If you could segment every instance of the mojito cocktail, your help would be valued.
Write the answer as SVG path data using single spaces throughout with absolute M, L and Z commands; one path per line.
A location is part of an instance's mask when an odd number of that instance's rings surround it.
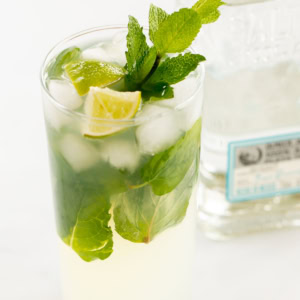
M 201 120 L 203 69 L 200 64 L 205 58 L 187 49 L 201 27 L 200 16 L 196 8 L 183 10 L 171 15 L 152 5 L 150 11 L 150 30 L 144 30 L 135 18 L 130 17 L 128 27 L 102 27 L 79 33 L 58 44 L 47 57 L 42 70 L 43 99 L 48 138 L 57 225 L 61 253 L 63 300 L 69 300 L 141 300 L 191 300 L 195 246 L 195 193 L 199 161 Z M 191 37 L 183 38 L 176 32 L 170 33 L 170 25 L 174 29 L 174 19 L 186 26 L 187 16 L 192 20 L 186 28 L 195 27 Z

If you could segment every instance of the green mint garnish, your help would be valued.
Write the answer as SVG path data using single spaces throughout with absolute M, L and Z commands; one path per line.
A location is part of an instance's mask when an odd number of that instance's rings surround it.
M 190 73 L 196 69 L 200 62 L 205 60 L 204 56 L 188 53 L 184 55 L 179 54 L 177 57 L 169 58 L 165 55 L 172 53 L 180 53 L 186 50 L 192 43 L 198 34 L 203 24 L 209 23 L 217 20 L 220 14 L 218 10 L 219 6 L 224 3 L 219 0 L 200 0 L 191 8 L 184 8 L 169 15 L 165 11 L 158 7 L 151 5 L 149 15 L 149 37 L 153 44 L 152 48 L 147 44 L 146 37 L 141 26 L 135 18 L 129 17 L 127 41 L 128 51 L 126 52 L 127 62 L 126 66 L 127 74 L 125 78 L 125 83 L 128 90 L 141 90 L 144 101 L 153 100 L 169 99 L 174 97 L 172 85 L 184 80 Z
M 160 57 L 167 53 L 178 53 L 183 51 L 189 47 L 198 34 L 202 24 L 201 19 L 197 12 L 192 9 L 184 8 L 168 16 L 158 27 L 156 31 L 153 35 L 153 42 L 158 51 Z
M 108 162 L 100 161 L 85 171 L 75 171 L 60 152 L 61 133 L 49 129 L 50 151 L 51 163 L 55 177 L 54 194 L 55 192 L 57 226 L 60 237 L 68 245 L 84 260 L 106 259 L 113 253 L 113 232 L 109 224 L 113 214 L 116 232 L 129 241 L 140 243 L 149 243 L 157 235 L 170 227 L 180 223 L 185 217 L 197 175 L 200 146 L 201 119 L 198 119 L 192 128 L 183 134 L 174 145 L 159 153 L 142 159 L 137 170 L 132 174 L 117 169 Z M 149 37 L 154 45 L 148 45 L 143 29 L 134 17 L 129 18 L 127 41 L 128 50 L 126 54 L 127 63 L 124 69 L 118 66 L 97 61 L 80 60 L 80 48 L 70 48 L 63 51 L 50 65 L 48 70 L 49 78 L 59 78 L 66 71 L 80 95 L 85 95 L 92 86 L 107 86 L 123 78 L 128 91 L 141 90 L 144 101 L 174 98 L 173 85 L 185 79 L 205 58 L 201 55 L 185 52 L 197 35 L 202 25 L 216 20 L 219 16 L 218 7 L 224 3 L 219 0 L 200 0 L 191 8 L 184 8 L 170 15 L 157 6 L 151 5 L 149 16 Z M 174 57 L 168 57 L 168 53 L 179 53 Z
M 188 171 L 179 185 L 170 193 L 163 196 L 156 196 L 149 185 L 121 194 L 116 197 L 114 210 L 113 211 L 116 232 L 124 238 L 132 242 L 139 243 L 149 243 L 159 234 L 167 229 L 180 223 L 185 217 L 189 202 L 197 176 L 197 170 L 198 166 L 194 159 L 194 163 Z
M 201 119 L 199 119 L 191 129 L 180 139 L 179 139 L 175 145 L 164 151 L 153 156 L 151 160 L 142 168 L 142 176 L 145 182 L 149 183 L 152 187 L 153 191 L 156 195 L 163 195 L 172 191 L 180 183 L 191 166 L 200 148 Z
M 225 4 L 223 1 L 219 0 L 199 0 L 193 7 L 194 10 L 200 15 L 202 24 L 206 24 L 214 22 L 219 18 L 220 14 L 221 13 L 217 10 L 220 6 Z
M 80 57 L 81 51 L 80 49 L 75 47 L 71 47 L 62 51 L 49 66 L 48 71 L 48 75 L 50 79 L 60 78 L 61 76 L 64 72 L 64 66 L 68 63 Z
M 91 194 L 89 195 L 83 195 L 83 201 L 76 215 L 76 221 L 72 229 L 72 231 L 68 241 L 69 246 L 84 260 L 88 262 L 97 259 L 103 260 L 109 257 L 113 251 L 113 236 L 112 231 L 108 224 L 111 218 L 109 211 L 111 207 L 109 197 L 103 195 Z
M 158 83 L 154 85 L 149 85 L 151 84 L 145 85 L 143 85 L 143 90 L 142 88 L 143 94 L 143 100 L 146 101 L 150 100 L 153 101 L 161 100 L 166 99 L 170 99 L 174 97 L 174 89 L 167 83 L 165 83 L 161 82 L 163 83 Z
M 157 54 L 156 49 L 153 47 L 151 48 L 147 45 L 146 38 L 143 32 L 143 28 L 139 24 L 137 20 L 134 17 L 130 16 L 129 19 L 127 41 L 127 46 L 128 50 L 126 53 L 127 63 L 126 68 L 128 73 L 125 78 L 126 84 L 129 90 L 136 90 L 140 84 L 150 72 L 155 62 Z
M 101 162 L 88 170 L 77 173 L 60 153 L 58 149 L 59 138 L 52 129 L 48 131 L 51 145 L 49 154 L 51 162 L 52 170 L 55 175 L 55 184 L 54 188 L 56 213 L 56 217 L 58 233 L 63 241 L 69 246 L 84 260 L 89 262 L 98 259 L 104 260 L 110 256 L 113 251 L 113 239 L 112 230 L 109 224 L 111 218 L 110 211 L 111 208 L 110 197 L 115 194 L 126 192 L 127 188 L 123 175 L 117 170 L 113 168 L 107 163 Z
M 157 68 L 153 73 L 151 77 L 143 84 L 142 88 L 145 90 L 149 90 L 153 89 L 155 90 L 157 86 L 161 86 L 162 84 L 166 84 L 170 85 L 175 84 L 185 79 L 188 74 L 192 71 L 196 69 L 199 63 L 205 60 L 203 56 L 196 54 L 187 53 L 183 55 L 181 54 L 176 57 L 170 58 L 165 59 Z
M 151 4 L 149 14 L 149 35 L 152 42 L 154 39 L 155 34 L 157 31 L 160 25 L 168 16 L 168 14 L 162 9 Z

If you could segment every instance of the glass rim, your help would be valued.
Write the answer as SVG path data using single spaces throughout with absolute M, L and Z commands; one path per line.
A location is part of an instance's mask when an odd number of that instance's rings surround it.
M 85 35 L 99 31 L 110 30 L 115 30 L 128 29 L 127 25 L 121 24 L 117 24 L 113 25 L 107 25 L 94 27 L 80 31 L 69 36 L 61 40 L 53 46 L 47 54 L 42 63 L 40 70 L 40 82 L 43 90 L 46 94 L 48 98 L 55 107 L 67 115 L 86 120 L 98 123 L 101 122 L 108 124 L 127 125 L 137 125 L 137 124 L 153 118 L 154 117 L 161 117 L 167 113 L 160 113 L 154 116 L 152 115 L 148 117 L 139 118 L 135 117 L 131 119 L 120 120 L 114 119 L 106 119 L 89 116 L 84 113 L 75 111 L 67 107 L 59 102 L 50 92 L 46 85 L 47 74 L 46 69 L 47 66 L 52 53 L 58 48 L 68 42 Z M 205 68 L 203 63 L 201 63 L 196 70 L 199 69 L 199 73 L 196 78 L 196 81 L 200 83 L 190 96 L 185 100 L 181 103 L 172 108 L 172 110 L 180 110 L 185 108 L 192 101 L 194 97 L 203 87 L 204 80 L 205 74 Z M 192 47 L 187 48 L 193 53 L 197 54 Z M 144 26 L 143 30 L 148 30 L 148 28 Z

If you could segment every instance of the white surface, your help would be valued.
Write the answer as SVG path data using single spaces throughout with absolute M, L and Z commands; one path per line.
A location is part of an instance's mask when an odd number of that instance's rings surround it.
M 0 119 L 0 199 L 1 203 L 0 216 L 0 300 L 60 300 L 59 293 L 58 263 L 55 241 L 54 223 L 53 218 L 45 134 L 42 114 L 38 73 L 41 62 L 46 53 L 56 42 L 74 32 L 94 26 L 113 23 L 126 23 L 128 14 L 145 17 L 148 11 L 148 0 L 112 0 L 108 1 L 100 0 L 50 0 L 29 0 L 25 1 L 15 0 L 2 2 L 0 19 L 1 33 L 1 41 L 0 54 L 2 59 L 0 77 L 1 86 Z M 199 249 L 197 266 L 198 300 L 300 300 L 300 231 L 286 231 L 257 235 L 223 243 L 209 242 L 199 234 Z M 160 0 L 159 5 L 166 7 L 169 0 Z

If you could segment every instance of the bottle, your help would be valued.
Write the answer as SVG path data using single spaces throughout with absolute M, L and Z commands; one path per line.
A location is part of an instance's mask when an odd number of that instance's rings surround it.
M 221 16 L 217 23 L 204 28 L 200 37 L 194 44 L 195 48 L 207 57 L 202 133 L 200 173 L 201 181 L 199 204 L 200 226 L 207 236 L 214 239 L 224 239 L 249 233 L 266 230 L 300 226 L 300 17 L 300 0 L 245 1 L 231 1 L 220 8 Z

